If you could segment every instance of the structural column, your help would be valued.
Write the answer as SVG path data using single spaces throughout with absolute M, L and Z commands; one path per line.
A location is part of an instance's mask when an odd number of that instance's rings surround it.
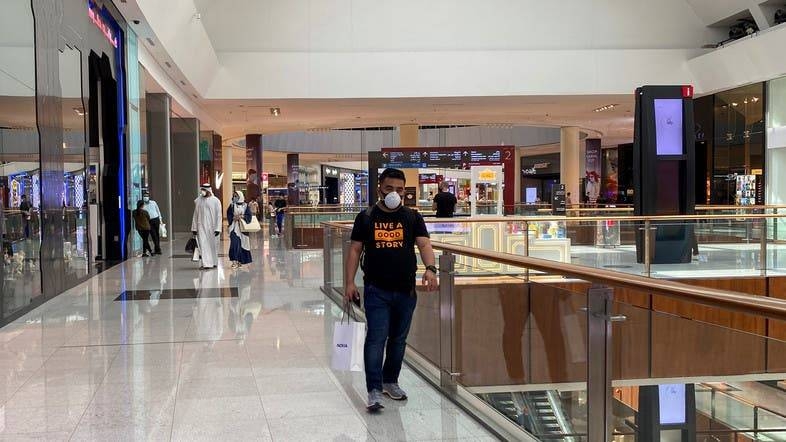
M 419 124 L 404 124 L 399 126 L 399 145 L 403 147 L 419 147 Z
M 227 147 L 222 150 L 222 171 L 223 175 L 222 180 L 222 190 L 223 200 L 225 203 L 224 210 L 225 212 L 231 199 L 233 191 L 232 184 L 233 165 L 232 160 L 232 147 Z
M 299 162 L 299 154 L 287 154 L 287 169 L 288 205 L 298 205 L 299 203 L 300 190 L 299 181 L 299 173 L 300 169 Z
M 195 200 L 199 192 L 199 121 L 194 118 L 172 118 L 170 124 L 172 136 L 171 147 L 172 157 L 178 160 L 172 162 L 171 175 L 172 197 L 172 214 L 169 225 L 176 232 L 190 232 Z
M 562 127 L 560 135 L 560 182 L 566 185 L 566 191 L 570 193 L 573 203 L 575 203 L 583 201 L 583 196 L 579 195 L 580 183 L 580 165 L 581 161 L 580 154 L 580 132 L 578 127 Z
M 246 164 L 247 174 L 246 199 L 259 198 L 261 193 L 261 177 L 263 164 L 262 163 L 262 134 L 246 134 Z
M 163 220 L 168 223 L 172 220 L 172 211 L 171 198 L 172 192 L 171 169 L 171 152 L 170 111 L 171 100 L 170 96 L 164 93 L 147 93 L 146 98 L 146 113 L 148 157 L 147 166 L 148 189 L 152 199 L 156 201 L 162 213 Z

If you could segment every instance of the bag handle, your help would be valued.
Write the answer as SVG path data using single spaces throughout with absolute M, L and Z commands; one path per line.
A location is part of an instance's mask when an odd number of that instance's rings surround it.
M 347 317 L 347 322 L 348 324 L 353 320 L 357 322 L 357 314 L 353 319 L 353 303 L 345 299 L 344 298 L 343 305 L 343 310 L 340 322 L 342 325 L 344 322 L 344 318 Z

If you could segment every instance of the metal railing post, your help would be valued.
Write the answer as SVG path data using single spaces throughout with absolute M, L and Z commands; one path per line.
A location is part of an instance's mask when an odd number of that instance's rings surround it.
M 589 441 L 611 441 L 612 427 L 612 392 L 611 388 L 612 366 L 612 322 L 625 320 L 625 316 L 612 316 L 612 289 L 607 286 L 594 285 L 587 291 L 587 415 L 588 421 L 587 436 Z
M 443 252 L 439 258 L 439 296 L 440 332 L 439 336 L 440 342 L 440 385 L 443 390 L 454 393 L 456 389 L 456 378 L 461 373 L 456 373 L 454 367 L 454 358 L 453 321 L 455 312 L 453 298 L 455 283 L 455 254 L 448 252 Z
M 767 220 L 765 217 L 762 221 L 764 225 L 764 228 L 760 228 L 760 272 L 761 276 L 766 276 L 767 272 Z
M 328 226 L 323 226 L 323 288 L 326 293 L 332 293 L 333 284 L 332 277 L 333 268 L 332 263 L 332 247 L 333 243 L 332 236 L 332 228 Z
M 645 275 L 650 278 L 651 274 L 651 269 L 652 247 L 651 221 L 646 219 L 644 227 L 644 242 L 645 240 L 644 249 L 644 255 Z
M 528 221 L 524 221 L 525 228 L 524 249 L 524 255 L 529 258 L 529 223 Z M 529 281 L 530 272 L 528 266 L 525 270 L 525 275 L 526 281 Z M 567 225 L 566 228 L 567 230 Z

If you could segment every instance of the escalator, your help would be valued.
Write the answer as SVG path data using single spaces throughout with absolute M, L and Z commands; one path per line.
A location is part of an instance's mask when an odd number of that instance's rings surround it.
M 536 392 L 518 392 L 481 394 L 480 397 L 504 415 L 530 433 L 545 440 L 557 440 L 572 441 L 577 439 L 561 435 L 574 434 L 570 421 L 565 415 L 558 391 L 538 391 Z

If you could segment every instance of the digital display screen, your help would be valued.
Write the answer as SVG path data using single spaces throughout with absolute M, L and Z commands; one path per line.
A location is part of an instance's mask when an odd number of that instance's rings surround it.
M 666 384 L 658 386 L 659 392 L 659 404 L 660 424 L 665 425 L 686 424 L 686 389 L 684 384 Z
M 684 155 L 683 140 L 683 99 L 654 99 L 656 139 L 656 152 L 658 156 L 665 155 Z

